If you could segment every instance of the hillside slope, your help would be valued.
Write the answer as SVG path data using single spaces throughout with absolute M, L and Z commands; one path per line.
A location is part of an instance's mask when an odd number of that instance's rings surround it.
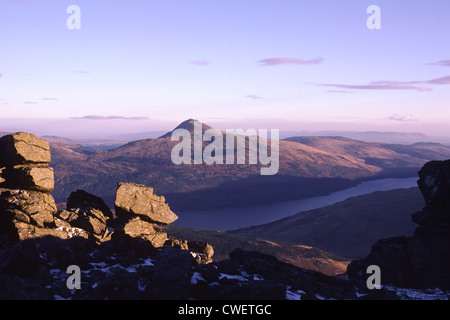
M 214 252 L 213 261 L 220 261 L 229 259 L 229 255 L 234 249 L 238 248 L 248 251 L 256 251 L 273 256 L 280 260 L 304 269 L 315 271 L 331 276 L 339 275 L 345 273 L 350 260 L 335 255 L 313 247 L 295 244 L 289 244 L 276 242 L 216 231 L 202 230 L 181 227 L 174 225 L 170 225 L 165 228 L 167 233 L 174 236 L 191 241 L 198 241 L 207 242 L 214 247 Z
M 171 141 L 169 133 L 160 138 L 135 141 L 112 150 L 93 152 L 84 150 L 77 145 L 71 147 L 65 143 L 51 143 L 53 158 L 51 164 L 55 171 L 56 187 L 53 194 L 57 201 L 64 201 L 72 190 L 82 189 L 102 197 L 108 204 L 112 204 L 115 185 L 119 181 L 127 181 L 153 186 L 158 193 L 165 194 L 173 209 L 179 211 L 298 199 L 325 194 L 353 186 L 361 179 L 394 176 L 406 170 L 409 175 L 415 175 L 418 169 L 429 159 L 441 159 L 450 157 L 450 147 L 439 145 L 417 145 L 405 146 L 363 142 L 349 139 L 333 137 L 311 138 L 293 138 L 279 141 L 280 154 L 278 174 L 271 176 L 260 176 L 260 165 L 238 164 L 223 164 L 219 165 L 193 164 L 175 165 L 171 159 L 171 151 L 178 142 Z M 184 128 L 192 128 L 192 119 L 178 126 Z M 203 125 L 204 130 L 211 127 Z
M 416 226 L 411 219 L 411 213 L 421 210 L 425 204 L 418 188 L 409 188 L 375 192 L 370 194 L 351 198 L 333 205 L 305 212 L 266 224 L 232 231 L 230 233 L 274 241 L 313 246 L 346 258 L 353 259 L 364 257 L 370 252 L 372 244 L 381 238 L 411 234 Z

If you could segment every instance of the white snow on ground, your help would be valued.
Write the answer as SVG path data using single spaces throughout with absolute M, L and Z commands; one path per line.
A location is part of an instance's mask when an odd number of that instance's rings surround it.
M 142 262 L 137 264 L 126 267 L 124 267 L 119 263 L 111 265 L 110 265 L 105 262 L 96 262 L 98 263 L 93 262 L 89 263 L 93 268 L 93 269 L 82 271 L 83 273 L 88 274 L 93 271 L 101 271 L 107 273 L 109 273 L 111 268 L 118 268 L 122 269 L 127 272 L 132 273 L 133 273 L 137 272 L 140 267 L 150 266 L 154 266 L 153 261 L 150 257 L 145 259 L 141 259 Z
M 427 290 L 412 289 L 398 288 L 390 286 L 384 286 L 387 290 L 395 292 L 397 296 L 398 296 L 403 300 L 449 300 L 450 292 L 445 292 L 437 288 L 435 289 L 425 289 Z
M 198 283 L 198 281 L 202 281 L 206 282 L 206 280 L 202 277 L 200 273 L 196 272 L 194 272 L 191 278 L 191 284 L 194 285 Z
M 302 295 L 306 293 L 302 290 L 298 290 L 294 291 L 291 290 L 291 286 L 288 286 L 286 289 L 286 299 L 289 300 L 301 300 Z
M 231 280 L 246 281 L 248 281 L 248 279 L 241 275 L 230 275 L 228 274 L 220 273 L 219 280 L 220 280 L 224 278 Z

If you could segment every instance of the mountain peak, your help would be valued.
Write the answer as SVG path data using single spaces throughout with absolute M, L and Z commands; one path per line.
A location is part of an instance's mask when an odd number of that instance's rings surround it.
M 194 119 L 191 118 L 180 123 L 176 128 L 160 137 L 158 138 L 166 138 L 171 137 L 172 133 L 176 130 L 179 129 L 183 129 L 187 130 L 192 133 L 194 132 L 194 129 L 195 123 L 201 123 L 202 127 L 202 130 L 203 134 L 206 130 L 210 129 L 214 129 L 212 127 L 203 123 L 198 120 Z

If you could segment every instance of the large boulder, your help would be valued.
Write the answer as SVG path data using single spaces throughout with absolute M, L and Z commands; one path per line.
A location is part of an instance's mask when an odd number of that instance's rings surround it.
M 49 193 L 54 189 L 54 176 L 53 169 L 47 166 L 51 159 L 50 148 L 48 142 L 32 134 L 20 132 L 0 137 L 0 183 L 1 187 L 15 189 L 35 190 Z
M 32 134 L 23 132 L 18 132 L 16 133 L 7 135 L 0 138 L 0 167 L 4 167 L 24 164 L 47 163 L 51 162 L 51 156 L 49 144 L 48 142 Z
M 156 195 L 153 192 L 153 188 L 142 185 L 131 183 L 119 183 L 117 187 L 115 203 L 116 216 L 129 219 L 137 216 L 142 219 L 154 223 L 167 225 L 178 219 L 178 216 L 171 211 L 169 206 L 165 201 L 165 197 Z

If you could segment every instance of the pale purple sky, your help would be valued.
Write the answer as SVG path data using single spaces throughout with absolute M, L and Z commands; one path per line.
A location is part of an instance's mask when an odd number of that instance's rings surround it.
M 343 0 L 302 1 L 298 0 L 197 0 L 133 1 L 79 0 L 0 0 L 0 131 L 32 130 L 39 133 L 73 135 L 84 133 L 123 132 L 165 130 L 190 117 L 219 126 L 234 126 L 276 128 L 294 130 L 352 130 L 415 131 L 435 135 L 450 135 L 450 24 L 448 20 L 450 0 L 385 1 Z M 381 8 L 381 30 L 369 30 L 365 23 L 370 16 L 365 10 L 374 3 Z M 74 4 L 81 9 L 81 29 L 69 30 L 66 25 L 68 6 Z

